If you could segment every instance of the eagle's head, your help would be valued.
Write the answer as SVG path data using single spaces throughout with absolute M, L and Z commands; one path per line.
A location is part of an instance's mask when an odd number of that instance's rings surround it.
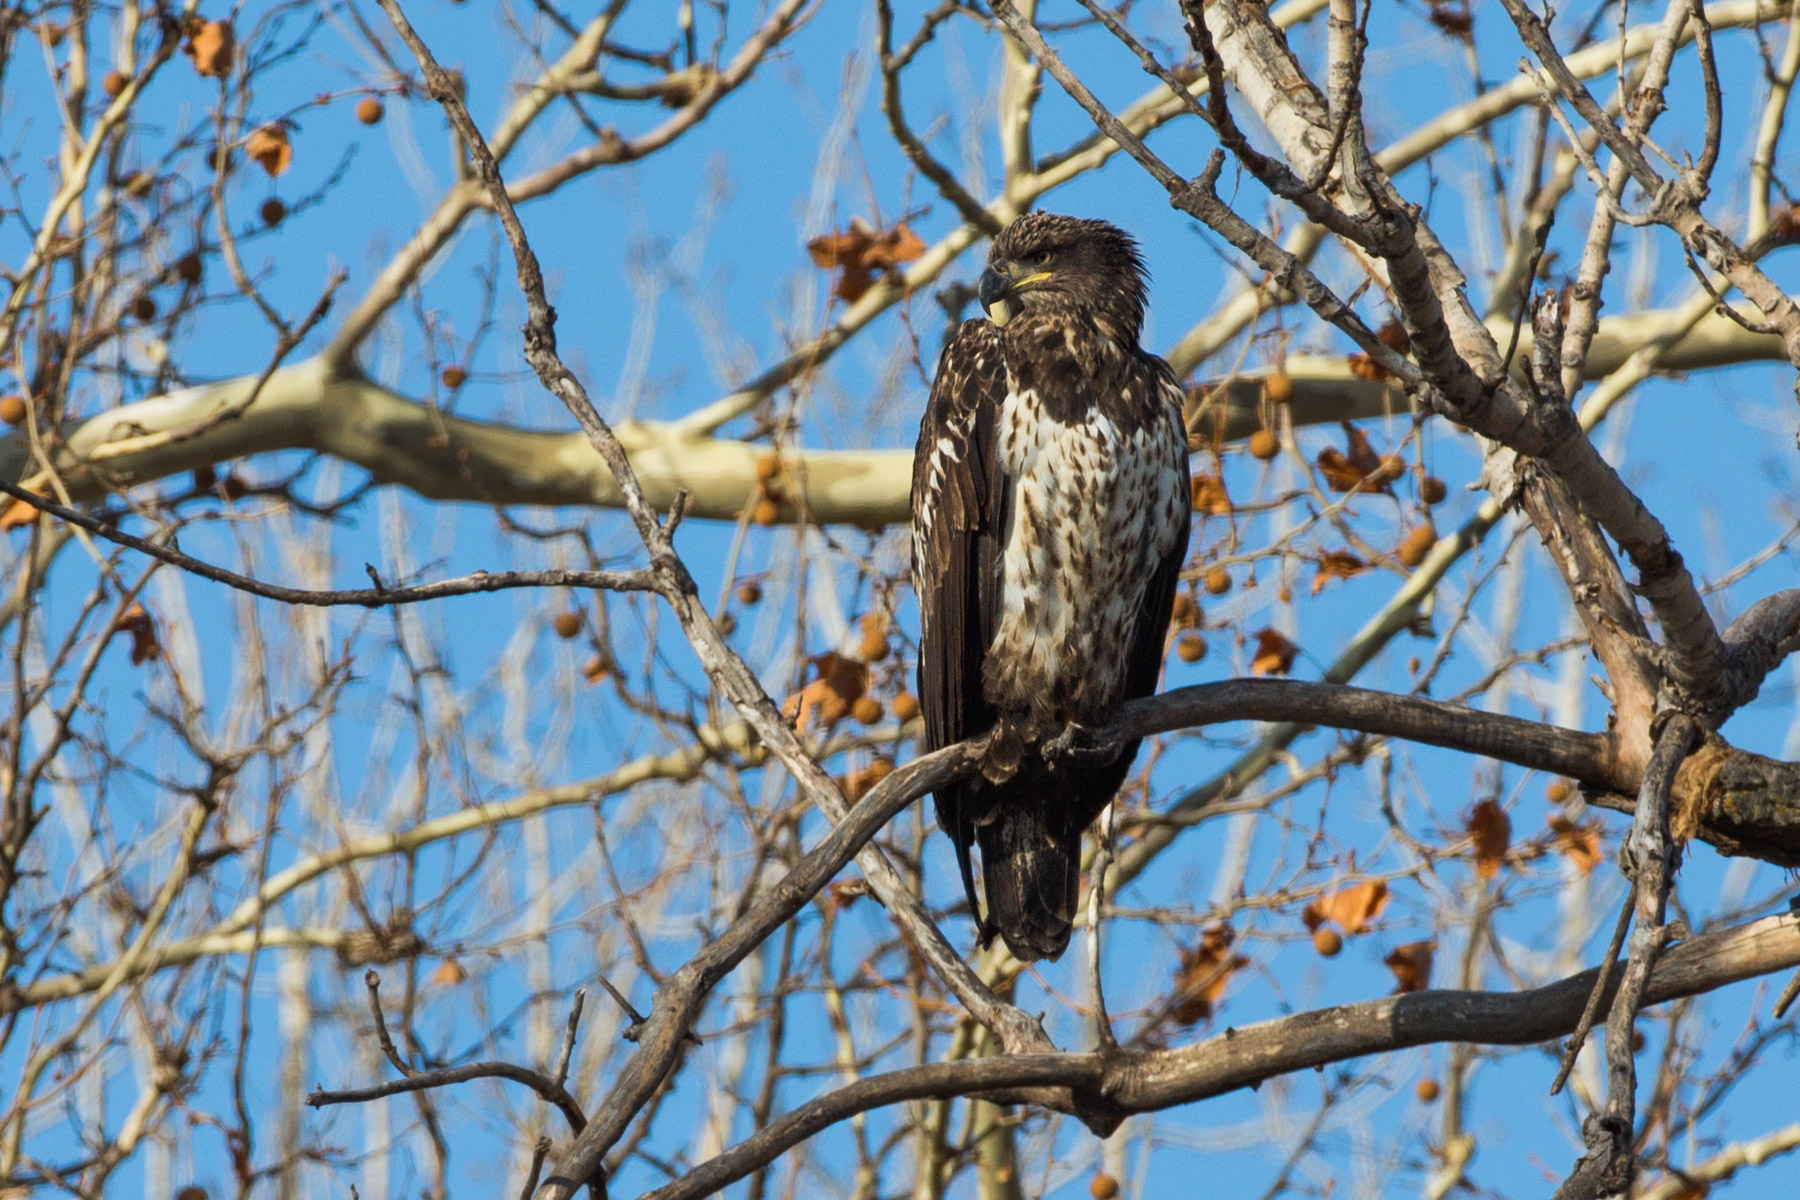
M 1134 239 L 1117 227 L 1102 220 L 1036 212 L 1019 217 L 994 239 L 987 268 L 979 280 L 978 297 L 994 324 L 1001 327 L 1021 316 L 1083 318 L 1112 328 L 1113 334 L 1135 345 L 1142 325 L 1147 298 L 1145 269 Z

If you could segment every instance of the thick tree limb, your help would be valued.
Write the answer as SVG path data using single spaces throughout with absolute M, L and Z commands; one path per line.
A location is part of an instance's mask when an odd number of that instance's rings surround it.
M 1122 705 L 1114 721 L 1089 735 L 1098 744 L 1217 724 L 1242 721 L 1325 727 L 1434 745 L 1575 779 L 1589 789 L 1593 804 L 1631 813 L 1642 778 L 1614 735 L 1586 733 L 1425 698 L 1332 684 L 1252 678 L 1195 685 Z M 259 890 L 208 932 L 167 942 L 131 968 L 128 979 L 221 954 L 239 954 L 282 945 L 343 946 L 347 935 L 334 931 L 268 929 L 255 938 L 250 929 L 282 898 L 341 866 L 381 856 L 409 854 L 439 841 L 612 795 L 650 781 L 677 782 L 694 778 L 706 764 L 724 755 L 748 765 L 765 761 L 746 724 L 701 729 L 692 747 L 636 760 L 596 779 L 528 792 L 509 800 L 473 806 L 395 833 L 364 838 L 312 855 L 269 877 Z M 1785 867 L 1800 867 L 1800 766 L 1741 751 L 1714 739 L 1677 773 L 1673 791 L 1677 835 L 1700 838 L 1725 853 L 1751 856 Z M 843 819 L 862 823 L 870 834 L 879 827 L 878 812 L 897 812 L 958 772 L 960 745 L 905 765 Z M 107 962 L 76 972 L 41 979 L 0 997 L 0 1015 L 89 992 L 109 978 L 118 964 Z M 1120 888 L 1171 835 L 1159 828 L 1122 847 L 1109 890 Z M 815 873 L 799 877 L 822 888 L 832 875 Z M 839 749 L 829 743 L 818 752 L 823 759 Z
M 1678 1170 L 1670 1168 L 1668 1177 L 1639 1193 L 1636 1200 L 1681 1200 L 1682 1196 L 1695 1196 L 1695 1188 L 1730 1179 L 1741 1169 L 1760 1165 L 1800 1147 L 1800 1124 L 1792 1124 L 1761 1137 L 1734 1143 L 1715 1155 L 1692 1166 Z
M 132 486 L 236 460 L 288 450 L 309 450 L 331 456 L 429 499 L 487 504 L 617 508 L 623 501 L 617 485 L 581 434 L 532 430 L 446 414 L 362 378 L 336 378 L 315 359 L 280 369 L 268 380 L 252 406 L 225 422 L 210 419 L 243 403 L 253 376 L 187 389 L 120 407 L 74 426 L 57 467 L 77 503 L 100 500 L 112 486 Z M 757 463 L 771 452 L 766 446 L 691 432 L 682 422 L 626 421 L 615 427 L 651 506 L 665 510 L 685 488 L 691 517 L 734 521 L 759 498 Z M 784 520 L 804 511 L 816 522 L 874 527 L 909 521 L 910 450 L 784 450 Z M 1407 412 L 1410 404 L 1398 387 L 1357 377 L 1343 357 L 1291 355 L 1285 364 L 1295 391 L 1288 407 L 1294 425 L 1304 426 Z M 1745 362 L 1786 360 L 1779 337 L 1751 333 L 1729 318 L 1710 314 L 1659 359 L 1660 370 L 1688 371 Z M 1205 388 L 1199 399 L 1205 427 L 1237 440 L 1262 427 L 1263 384 L 1258 376 L 1240 376 Z M 1621 366 L 1671 315 L 1654 310 L 1603 320 L 1590 352 L 1587 377 L 1600 378 Z M 25 483 L 32 469 L 25 438 L 18 433 L 0 439 L 0 479 Z M 1510 336 L 1510 323 L 1489 322 L 1498 340 Z M 1521 336 L 1521 356 L 1532 345 L 1528 331 Z
M 1540 988 L 1510 993 L 1429 990 L 1334 1007 L 1227 1030 L 1205 1042 L 1170 1050 L 1025 1055 L 935 1063 L 865 1079 L 817 1098 L 772 1122 L 745 1142 L 640 1200 L 695 1200 L 715 1192 L 829 1126 L 866 1110 L 907 1100 L 984 1094 L 994 1099 L 1035 1101 L 1101 1123 L 1218 1096 L 1290 1072 L 1414 1046 L 1453 1041 L 1495 1045 L 1526 1045 L 1550 1040 L 1572 1030 L 1598 973 L 1593 969 Z M 1643 998 L 1645 1006 L 1709 991 L 1800 963 L 1800 921 L 1789 914 L 1690 939 L 1666 951 L 1650 974 Z

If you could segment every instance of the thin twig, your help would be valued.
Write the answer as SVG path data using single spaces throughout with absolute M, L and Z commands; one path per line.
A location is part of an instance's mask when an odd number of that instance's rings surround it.
M 423 1091 L 483 1078 L 500 1078 L 526 1085 L 561 1112 L 576 1133 L 586 1127 L 587 1119 L 574 1097 L 562 1086 L 541 1073 L 515 1064 L 495 1061 L 470 1064 L 459 1067 L 409 1073 L 406 1078 L 364 1088 L 332 1091 L 317 1088 L 306 1097 L 308 1107 L 318 1108 L 349 1103 L 359 1103 L 394 1095 Z
M 1777 1021 L 1784 1018 L 1789 1008 L 1800 993 L 1800 972 L 1796 972 L 1786 985 L 1778 998 L 1772 1014 Z
M 536 1189 L 543 1165 L 552 1144 L 551 1139 L 547 1137 L 540 1137 L 534 1145 L 532 1158 L 525 1183 L 520 1192 L 520 1200 L 528 1200 Z
M 576 588 L 630 592 L 654 590 L 656 584 L 652 573 L 642 570 L 616 571 L 549 570 L 475 574 L 431 583 L 400 587 L 381 586 L 372 566 L 368 569 L 378 585 L 369 589 L 317 590 L 292 588 L 266 582 L 219 567 L 167 546 L 120 531 L 109 523 L 1 479 L 0 492 L 113 543 L 135 550 L 192 574 L 250 594 L 285 603 L 308 606 L 381 608 L 444 598 L 522 588 Z
M 1628 848 L 1635 866 L 1634 911 L 1636 925 L 1622 979 L 1607 1020 L 1608 1097 L 1602 1111 L 1588 1115 L 1583 1127 L 1585 1154 L 1555 1194 L 1554 1200 L 1591 1200 L 1595 1196 L 1628 1190 L 1635 1175 L 1636 1157 L 1633 1146 L 1636 1079 L 1634 1035 L 1636 1021 L 1654 965 L 1671 933 L 1663 920 L 1676 857 L 1668 818 L 1675 773 L 1701 734 L 1699 721 L 1677 712 L 1664 722 L 1644 774 Z
M 575 991 L 562 1045 L 552 1078 L 559 1086 L 566 1082 L 577 1037 L 578 1028 L 585 1001 L 586 989 L 582 988 Z
M 1108 802 L 1098 824 L 1098 847 L 1091 867 L 1088 900 L 1087 940 L 1089 956 L 1090 986 L 1095 1010 L 1094 1015 L 1098 1045 L 1102 1050 L 1117 1048 L 1118 1044 L 1106 1006 L 1103 982 L 1101 944 L 1101 912 L 1103 907 L 1106 875 L 1113 861 L 1114 829 L 1116 802 Z
M 1574 1032 L 1567 1043 L 1557 1074 L 1550 1090 L 1551 1095 L 1560 1094 L 1596 1021 L 1602 1004 L 1609 994 L 1616 961 L 1624 942 L 1633 911 L 1633 905 L 1629 897 L 1622 906 L 1592 990 Z
M 380 974 L 371 967 L 365 973 L 365 983 L 368 991 L 371 1010 L 380 1046 L 388 1060 L 404 1076 L 411 1077 L 415 1073 L 401 1058 L 388 1032 L 380 999 Z

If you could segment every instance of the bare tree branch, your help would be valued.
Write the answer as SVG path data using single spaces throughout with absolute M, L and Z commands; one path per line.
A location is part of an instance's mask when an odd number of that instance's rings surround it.
M 715 1192 L 829 1125 L 871 1108 L 919 1098 L 984 1094 L 999 1100 L 1053 1101 L 1053 1107 L 1120 1118 L 1132 1112 L 1154 1111 L 1231 1092 L 1283 1074 L 1376 1053 L 1447 1041 L 1527 1046 L 1572 1030 L 1598 971 L 1590 970 L 1544 987 L 1512 993 L 1424 991 L 1334 1007 L 1232 1029 L 1203 1043 L 1162 1051 L 1116 1050 L 1077 1054 L 1037 1054 L 930 1064 L 862 1080 L 802 1105 L 730 1151 L 645 1196 L 642 1200 L 693 1200 Z M 1657 961 L 1642 999 L 1645 1006 L 1707 992 L 1800 962 L 1800 919 L 1777 915 L 1737 928 L 1694 937 L 1671 948 Z

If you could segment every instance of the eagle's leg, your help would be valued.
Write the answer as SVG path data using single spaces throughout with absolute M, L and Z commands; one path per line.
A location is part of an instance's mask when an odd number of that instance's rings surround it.
M 1012 720 L 1003 715 L 980 741 L 976 749 L 981 774 L 991 783 L 1000 784 L 1009 781 L 1018 773 L 1024 758 L 1027 738 L 1024 730 Z

